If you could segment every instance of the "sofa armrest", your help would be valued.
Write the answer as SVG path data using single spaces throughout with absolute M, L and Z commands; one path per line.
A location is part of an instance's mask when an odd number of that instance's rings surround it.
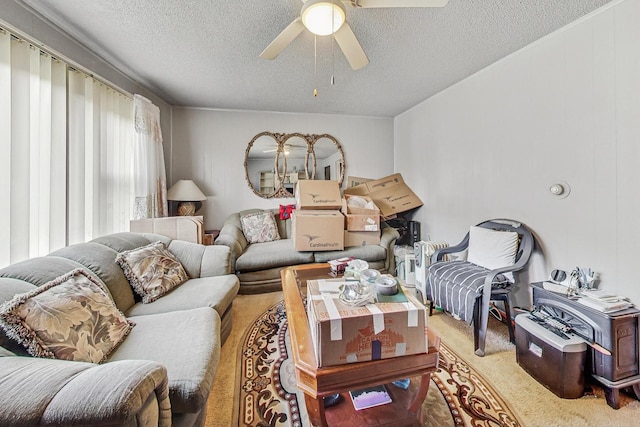
M 237 259 L 241 256 L 248 244 L 240 227 L 232 222 L 227 221 L 223 226 L 218 236 L 215 241 L 215 245 L 222 245 L 227 247 L 231 250 L 230 257 L 230 261 L 232 268 L 232 272 L 235 272 L 235 267 Z
M 235 265 L 231 260 L 231 251 L 229 247 L 223 246 L 207 245 L 205 248 L 202 258 L 200 277 L 220 276 L 235 273 Z
M 393 247 L 396 241 L 400 236 L 398 232 L 395 228 L 389 227 L 382 228 L 380 243 L 380 246 L 387 248 L 391 247 L 393 253 Z
M 385 268 L 387 272 L 391 274 L 395 274 L 396 265 L 395 264 L 395 254 L 394 250 L 396 241 L 400 236 L 398 232 L 395 228 L 389 227 L 384 227 L 381 234 L 380 245 L 386 249 L 387 257 L 385 261 Z
M 222 246 L 204 245 L 191 242 L 176 240 L 172 240 L 168 246 L 169 250 L 182 264 L 190 278 L 217 276 L 229 274 L 234 271 L 231 262 L 229 248 Z
M 88 363 L 17 356 L 13 357 L 0 357 L 0 425 L 7 426 L 47 424 L 46 425 L 148 425 L 171 426 L 171 412 L 168 394 L 168 382 L 166 368 L 159 363 L 139 360 L 116 361 L 98 365 Z

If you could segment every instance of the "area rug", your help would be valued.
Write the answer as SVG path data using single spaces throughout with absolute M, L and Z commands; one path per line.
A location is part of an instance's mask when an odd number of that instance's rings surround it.
M 239 345 L 235 389 L 233 425 L 262 427 L 277 426 L 305 427 L 309 425 L 303 394 L 296 387 L 294 364 L 290 357 L 290 345 L 284 305 L 282 300 L 258 316 L 246 331 Z M 509 406 L 489 383 L 443 342 L 441 341 L 439 369 L 432 377 L 432 381 L 424 406 L 427 426 L 517 426 L 522 425 Z M 353 404 L 344 400 L 337 404 Z

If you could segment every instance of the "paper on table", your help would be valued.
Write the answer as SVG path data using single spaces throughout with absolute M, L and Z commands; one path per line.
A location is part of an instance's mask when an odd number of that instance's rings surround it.
M 322 279 L 317 281 L 318 283 L 320 293 L 340 293 L 340 287 L 344 285 L 344 281 L 338 281 L 326 280 Z

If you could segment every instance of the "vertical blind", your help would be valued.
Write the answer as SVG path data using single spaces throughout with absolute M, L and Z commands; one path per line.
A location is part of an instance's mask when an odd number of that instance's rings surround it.
M 131 98 L 97 81 L 6 31 L 0 29 L 0 198 L 0 267 L 28 258 L 43 255 L 69 244 L 81 242 L 110 232 L 127 230 L 133 201 L 131 148 L 133 107 Z
M 114 232 L 127 230 L 131 215 L 134 196 L 133 187 L 133 158 L 132 153 L 133 141 L 133 103 L 132 99 L 95 80 L 86 74 L 69 69 L 68 78 L 69 153 L 68 210 L 69 243 L 73 244 L 86 241 L 98 236 Z

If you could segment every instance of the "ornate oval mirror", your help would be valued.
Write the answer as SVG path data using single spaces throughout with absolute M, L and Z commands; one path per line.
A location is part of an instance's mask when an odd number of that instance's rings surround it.
M 311 154 L 306 161 L 308 171 L 313 171 L 312 175 L 313 179 L 336 180 L 342 185 L 344 178 L 344 159 L 341 147 L 337 140 L 333 136 L 326 134 L 321 135 L 312 135 L 316 138 L 309 142 L 312 146 Z
M 245 153 L 245 177 L 249 186 L 255 194 L 263 198 L 284 197 L 294 197 L 295 187 L 299 180 L 308 179 L 324 179 L 337 180 L 341 185 L 344 179 L 344 155 L 340 144 L 333 136 L 326 134 L 321 135 L 294 133 L 286 134 L 267 132 L 261 132 L 251 139 Z

